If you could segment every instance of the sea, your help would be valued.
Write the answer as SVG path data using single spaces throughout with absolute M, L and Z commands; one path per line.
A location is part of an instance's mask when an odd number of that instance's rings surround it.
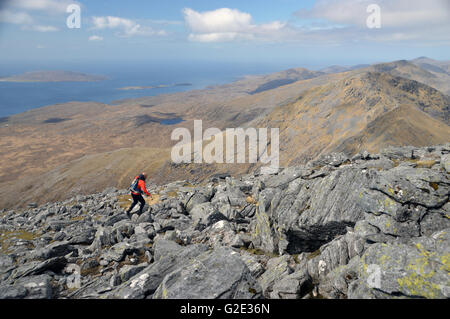
M 233 82 L 247 75 L 255 75 L 271 73 L 298 66 L 292 65 L 256 63 L 208 62 L 204 61 L 188 62 L 174 62 L 170 61 L 162 62 L 127 62 L 53 63 L 18 63 L 0 64 L 0 76 L 4 77 L 31 71 L 54 70 L 60 70 L 107 76 L 108 80 L 92 82 L 0 82 L 0 118 L 4 120 L 9 116 L 37 108 L 49 105 L 74 101 L 92 101 L 111 104 L 119 100 L 143 97 L 205 88 L 209 86 L 219 85 Z M 130 86 L 164 86 L 168 87 L 151 88 L 139 90 L 117 90 L 120 88 Z M 181 83 L 188 83 L 192 85 L 175 85 Z

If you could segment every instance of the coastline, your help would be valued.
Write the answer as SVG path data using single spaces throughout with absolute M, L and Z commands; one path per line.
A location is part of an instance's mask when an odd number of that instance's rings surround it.
M 166 88 L 170 88 L 184 86 L 191 86 L 194 84 L 190 83 L 178 83 L 176 84 L 167 84 L 169 85 L 164 84 L 153 86 L 129 86 L 118 88 L 116 89 L 119 90 L 138 90 L 151 89 Z

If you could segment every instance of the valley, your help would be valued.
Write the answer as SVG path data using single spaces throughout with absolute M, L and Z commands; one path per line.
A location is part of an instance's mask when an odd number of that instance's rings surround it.
M 126 188 L 137 171 L 146 170 L 150 175 L 151 183 L 160 184 L 183 179 L 201 182 L 218 173 L 234 175 L 251 172 L 258 168 L 259 164 L 175 164 L 170 161 L 170 150 L 176 142 L 171 140 L 171 132 L 178 127 L 192 128 L 195 120 L 203 120 L 203 128 L 216 127 L 221 130 L 239 127 L 280 128 L 280 163 L 282 167 L 303 164 L 329 152 L 339 151 L 351 156 L 363 151 L 378 152 L 387 147 L 410 145 L 418 147 L 447 143 L 450 139 L 449 114 L 450 104 L 448 62 L 421 58 L 410 61 L 401 61 L 344 69 L 335 67 L 323 72 L 298 68 L 261 76 L 248 76 L 229 84 L 184 92 L 117 101 L 110 104 L 90 102 L 73 102 L 47 106 L 4 118 L 0 124 L 0 152 L 2 159 L 0 166 L 0 208 L 20 207 L 35 201 L 41 204 L 48 201 L 63 200 L 76 193 L 89 194 L 110 186 Z M 23 201 L 15 202 L 15 194 L 22 193 Z

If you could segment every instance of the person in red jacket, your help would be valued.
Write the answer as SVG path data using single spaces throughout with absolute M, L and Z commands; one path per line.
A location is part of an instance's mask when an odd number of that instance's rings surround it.
M 139 214 L 142 214 L 143 210 L 144 207 L 146 203 L 145 200 L 142 195 L 144 193 L 151 198 L 152 198 L 151 194 L 147 191 L 145 183 L 146 177 L 146 175 L 147 174 L 143 173 L 138 176 L 136 176 L 134 180 L 130 189 L 132 198 L 133 198 L 133 202 L 130 207 L 126 212 L 129 217 L 130 217 L 130 213 L 135 206 L 138 202 L 140 203 L 140 207 Z

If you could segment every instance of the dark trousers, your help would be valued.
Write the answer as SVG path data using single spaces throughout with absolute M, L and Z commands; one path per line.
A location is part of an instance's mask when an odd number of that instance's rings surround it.
M 142 214 L 143 210 L 144 207 L 146 203 L 145 200 L 142 195 L 138 194 L 140 195 L 131 194 L 132 198 L 133 198 L 133 202 L 128 210 L 128 212 L 131 212 L 135 206 L 139 201 L 140 205 L 140 209 L 139 214 Z

